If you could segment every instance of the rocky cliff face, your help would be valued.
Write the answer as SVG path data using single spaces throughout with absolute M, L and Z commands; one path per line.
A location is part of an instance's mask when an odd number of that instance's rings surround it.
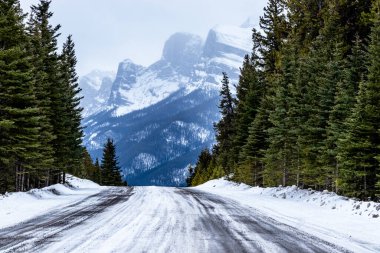
M 85 95 L 81 101 L 81 105 L 84 109 L 83 114 L 84 117 L 87 117 L 104 109 L 110 96 L 111 90 L 115 76 L 114 72 L 110 72 L 95 70 L 79 79 L 79 83 L 82 90 L 82 94 Z

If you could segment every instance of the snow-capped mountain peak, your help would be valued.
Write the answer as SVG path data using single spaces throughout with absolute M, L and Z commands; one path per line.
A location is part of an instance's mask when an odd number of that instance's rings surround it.
M 188 67 L 192 67 L 198 61 L 202 51 L 203 42 L 201 37 L 192 34 L 186 33 L 175 33 L 167 40 L 164 47 L 162 56 L 162 60 L 166 61 L 170 63 L 174 66 Z
M 214 142 L 213 123 L 217 121 L 220 116 L 218 106 L 220 81 L 223 71 L 228 74 L 232 83 L 236 83 L 239 75 L 244 56 L 251 52 L 251 29 L 237 26 L 223 26 L 219 25 L 210 30 L 205 43 L 199 36 L 186 33 L 176 33 L 169 37 L 164 46 L 161 59 L 147 67 L 140 66 L 127 59 L 119 64 L 117 74 L 111 90 L 107 105 L 101 112 L 85 119 L 86 135 L 84 142 L 91 154 L 96 157 L 101 153 L 101 147 L 107 137 L 113 138 L 119 147 L 120 164 L 129 183 L 134 184 L 183 185 L 187 171 L 186 166 L 195 162 L 200 151 L 206 147 L 211 147 Z
M 87 117 L 104 109 L 104 107 L 109 97 L 112 85 L 115 78 L 115 73 L 111 71 L 94 70 L 86 75 L 79 78 L 79 84 L 82 90 L 82 94 L 84 94 L 84 98 L 81 101 L 81 105 L 84 109 L 83 114 L 84 117 Z
M 86 86 L 86 85 L 93 89 L 97 91 L 99 91 L 101 87 L 103 79 L 108 77 L 109 78 L 113 79 L 115 77 L 115 73 L 111 71 L 94 70 L 80 78 L 79 82 L 83 82 L 82 86 L 83 85 Z
M 251 30 L 250 28 L 243 28 L 235 26 L 227 25 L 217 25 L 209 32 L 204 51 L 205 57 L 218 57 L 222 56 L 227 53 L 239 55 L 250 52 L 252 47 Z

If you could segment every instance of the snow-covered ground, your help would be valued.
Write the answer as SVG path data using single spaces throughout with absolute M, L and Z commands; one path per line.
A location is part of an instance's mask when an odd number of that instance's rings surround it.
M 337 195 L 330 192 L 319 192 L 312 190 L 303 190 L 296 187 L 281 187 L 269 188 L 251 187 L 244 184 L 237 184 L 233 182 L 222 179 L 213 180 L 194 188 L 228 198 L 251 207 L 277 220 L 282 223 L 295 227 L 308 233 L 331 242 L 337 245 L 343 246 L 355 252 L 380 252 L 380 203 L 358 201 Z
M 267 252 L 271 253 L 284 252 L 348 252 L 352 253 L 380 252 L 380 218 L 376 218 L 380 211 L 380 203 L 368 202 L 357 202 L 331 193 L 300 190 L 295 187 L 263 188 L 250 187 L 243 184 L 236 184 L 222 179 L 210 181 L 200 186 L 192 188 L 146 187 L 102 187 L 89 181 L 70 177 L 66 185 L 55 185 L 26 193 L 12 193 L 0 197 L 0 252 L 137 252 L 183 252 Z
M 63 207 L 88 196 L 99 192 L 104 188 L 89 180 L 81 179 L 68 175 L 66 185 L 58 184 L 43 188 L 44 189 L 34 189 L 28 192 L 7 193 L 4 195 L 0 195 L 0 229 L 6 227 L 14 225 L 22 222 L 53 209 L 61 206 Z

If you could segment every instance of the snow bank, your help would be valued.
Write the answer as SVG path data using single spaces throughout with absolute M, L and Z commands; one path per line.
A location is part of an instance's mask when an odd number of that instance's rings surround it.
M 104 188 L 91 181 L 77 178 L 68 174 L 66 185 L 58 184 L 40 189 L 33 189 L 28 192 L 23 192 L 7 193 L 3 195 L 0 195 L 0 228 L 8 227 L 27 220 L 35 216 L 40 215 L 52 209 L 69 204 L 69 203 L 77 201 L 90 195 L 100 192 Z
M 74 188 L 81 189 L 92 189 L 101 187 L 98 185 L 100 184 L 95 183 L 92 181 L 85 179 L 81 179 L 68 174 L 66 178 L 66 184 Z
M 265 188 L 257 187 L 253 187 L 243 184 L 236 183 L 222 179 L 218 179 L 209 181 L 197 187 L 201 189 L 220 188 L 227 190 L 238 191 L 245 191 L 254 195 L 259 195 L 277 198 L 280 199 L 285 199 L 296 202 L 302 202 L 323 208 L 331 209 L 340 212 L 353 215 L 359 215 L 371 218 L 380 218 L 380 203 L 369 201 L 360 201 L 346 197 L 335 194 L 337 193 L 325 191 L 321 192 L 309 189 L 310 190 L 300 189 L 296 186 L 282 187 L 271 187 Z
M 359 201 L 336 195 L 335 193 L 299 189 L 295 186 L 289 187 L 262 188 L 249 186 L 244 184 L 239 184 L 222 179 L 208 181 L 202 185 L 195 187 L 197 189 L 219 195 L 231 199 L 277 220 L 280 222 L 299 229 L 323 239 L 350 249 L 354 252 L 380 252 L 380 203 Z

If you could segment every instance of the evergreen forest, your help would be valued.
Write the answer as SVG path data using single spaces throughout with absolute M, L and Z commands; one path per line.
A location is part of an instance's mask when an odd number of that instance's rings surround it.
M 252 54 L 246 56 L 242 66 L 235 96 L 227 75 L 223 75 L 219 106 L 222 117 L 214 126 L 217 141 L 212 150 L 205 149 L 200 155 L 197 163 L 194 168 L 190 168 L 190 175 L 187 181 L 188 185 L 197 185 L 211 179 L 226 176 L 236 182 L 241 182 L 254 186 L 288 186 L 295 185 L 301 188 L 311 188 L 317 190 L 328 190 L 351 197 L 376 200 L 380 198 L 380 0 L 375 0 L 269 0 L 260 21 L 260 30 L 253 29 L 252 38 Z
M 20 7 L 19 0 L 0 0 L 0 193 L 12 191 L 26 191 L 32 188 L 38 188 L 57 183 L 65 183 L 65 177 L 66 173 L 85 178 L 91 179 L 99 183 L 104 179 L 106 184 L 122 184 L 121 178 L 117 164 L 114 144 L 109 140 L 105 147 L 107 156 L 103 160 L 101 166 L 97 160 L 93 165 L 90 155 L 82 145 L 83 130 L 81 124 L 80 91 L 76 69 L 75 45 L 72 36 L 68 36 L 60 51 L 57 40 L 60 35 L 60 25 L 53 26 L 50 21 L 53 14 L 49 9 L 51 1 L 41 0 L 38 4 L 31 7 L 30 14 L 26 15 Z

